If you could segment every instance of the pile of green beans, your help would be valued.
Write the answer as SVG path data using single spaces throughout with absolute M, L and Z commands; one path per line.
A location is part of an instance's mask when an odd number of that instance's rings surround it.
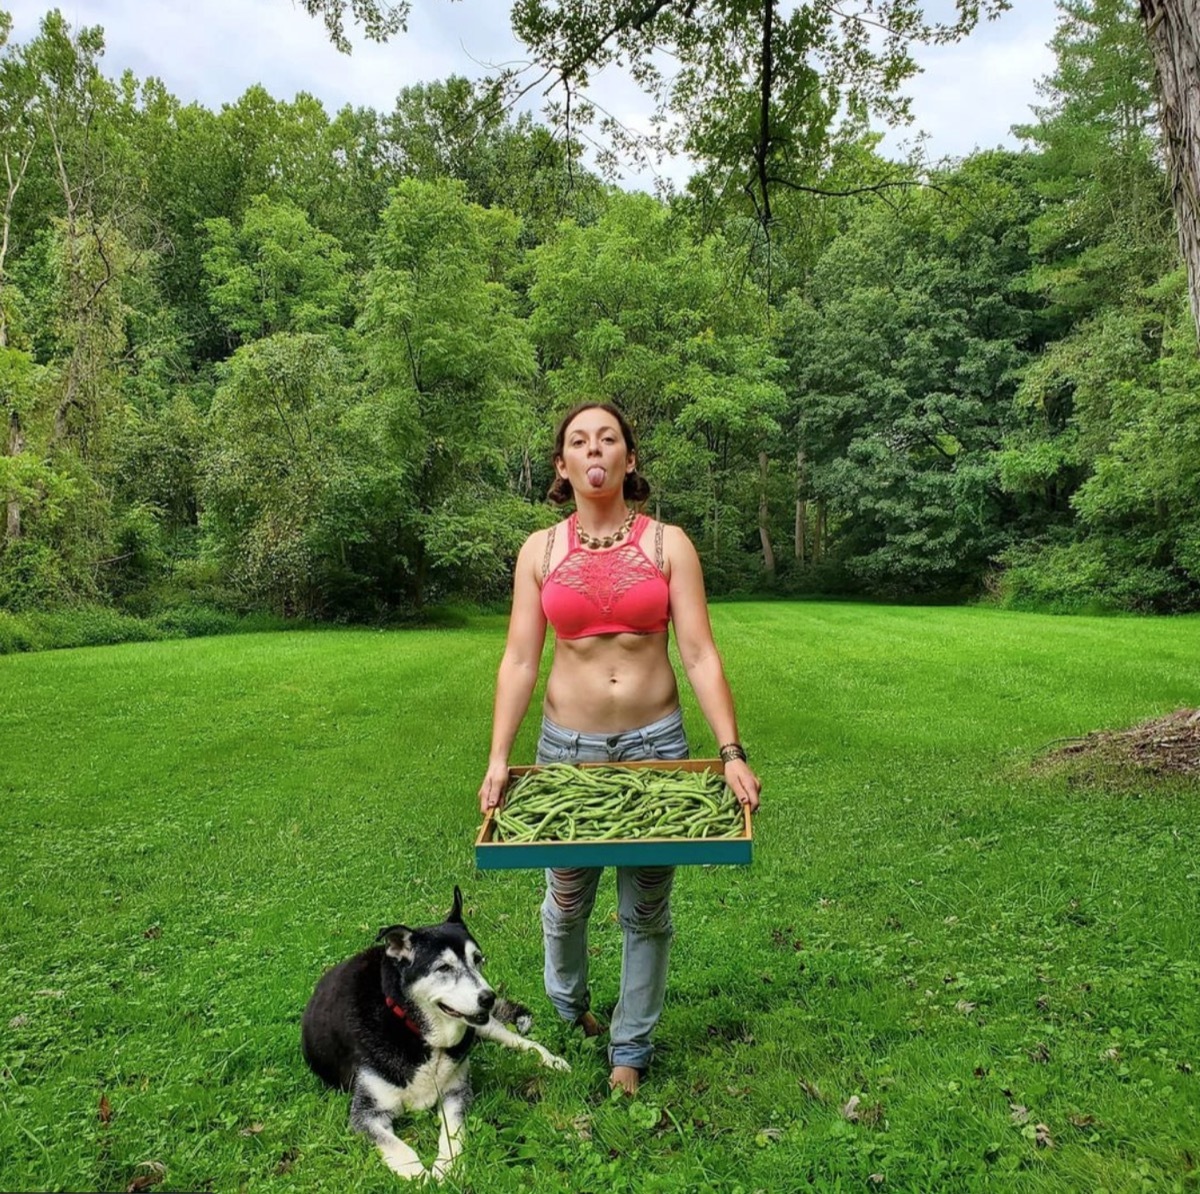
M 736 838 L 744 833 L 744 817 L 740 806 L 719 773 L 646 768 L 598 767 L 582 768 L 567 764 L 549 764 L 522 777 L 508 791 L 504 805 L 495 814 L 495 840 L 511 843 L 542 841 L 596 841 L 649 838 Z

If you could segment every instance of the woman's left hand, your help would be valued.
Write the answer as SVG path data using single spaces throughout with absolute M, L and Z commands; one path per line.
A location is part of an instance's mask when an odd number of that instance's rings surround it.
M 757 812 L 760 802 L 761 782 L 745 761 L 736 759 L 725 763 L 724 778 L 740 804 L 747 805 L 752 813 Z

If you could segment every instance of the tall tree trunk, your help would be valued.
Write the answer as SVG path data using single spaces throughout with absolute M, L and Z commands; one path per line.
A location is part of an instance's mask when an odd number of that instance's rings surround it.
M 2 292 L 7 282 L 6 263 L 10 237 L 12 207 L 32 150 L 20 158 L 17 176 L 13 176 L 12 163 L 8 152 L 3 153 L 8 185 L 0 232 L 0 348 L 8 347 L 6 297 Z M 22 532 L 22 507 L 19 499 L 14 491 L 10 491 L 7 498 L 6 521 L 6 538 L 10 541 L 20 540 Z M 10 407 L 7 449 L 9 456 L 19 456 L 24 448 L 24 436 L 19 412 L 15 407 Z M 0 403 L 0 410 L 4 409 L 4 403 Z
M 521 487 L 526 498 L 529 499 L 532 497 L 532 468 L 530 454 L 527 445 L 523 451 L 521 474 Z
M 14 542 L 22 537 L 22 508 L 20 500 L 15 491 L 10 490 L 6 504 L 6 539 Z M 20 414 L 15 406 L 10 406 L 7 445 L 7 454 L 14 457 L 23 453 L 25 443 Z M 6 209 L 4 220 L 3 242 L 0 248 L 0 286 L 3 285 L 4 258 L 7 250 L 9 217 Z M 0 348 L 7 347 L 7 322 L 2 309 L 3 296 L 0 296 Z M 7 404 L 0 402 L 0 411 Z M 10 187 L 10 203 L 13 189 Z
M 1200 0 L 1139 0 L 1156 66 L 1162 127 L 1181 249 L 1188 269 L 1190 302 L 1194 321 L 1200 335 Z
M 713 496 L 712 530 L 713 557 L 719 556 L 719 510 L 720 506 L 719 495 L 711 463 L 709 463 L 709 475 Z
M 797 450 L 796 465 L 796 489 L 794 543 L 794 555 L 797 562 L 804 565 L 806 557 L 807 518 L 805 454 L 802 448 Z
M 825 546 L 826 516 L 825 503 L 823 499 L 817 499 L 816 521 L 814 529 L 812 558 L 814 563 L 820 562 L 823 557 Z
M 759 516 L 759 528 L 764 560 L 764 566 L 768 579 L 773 582 L 776 574 L 775 556 L 770 537 L 768 495 L 767 489 L 769 461 L 768 454 L 762 450 L 759 454 L 760 473 Z
M 424 610 L 427 574 L 427 558 L 424 543 L 418 542 L 418 553 L 417 566 L 413 574 L 413 597 L 415 608 L 419 611 Z
M 22 509 L 20 500 L 15 493 L 10 491 L 7 502 L 6 535 L 8 541 L 18 541 L 22 535 Z M 8 455 L 19 456 L 24 449 L 24 435 L 18 410 L 13 409 L 10 413 L 8 441 Z

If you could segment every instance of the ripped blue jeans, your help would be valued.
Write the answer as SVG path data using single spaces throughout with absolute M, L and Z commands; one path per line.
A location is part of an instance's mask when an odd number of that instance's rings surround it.
M 671 939 L 673 932 L 669 903 L 675 867 L 617 867 L 618 918 L 624 932 L 620 990 L 610 1028 L 609 1064 L 646 1070 L 653 1053 L 651 1037 L 663 1009 Z M 572 1022 L 589 1009 L 587 930 L 602 868 L 552 868 L 546 870 L 547 892 L 541 909 L 544 933 L 546 993 L 561 1017 Z M 561 727 L 544 718 L 537 748 L 537 762 L 615 762 L 652 759 L 685 759 L 689 753 L 680 710 L 641 728 L 610 735 L 581 733 Z

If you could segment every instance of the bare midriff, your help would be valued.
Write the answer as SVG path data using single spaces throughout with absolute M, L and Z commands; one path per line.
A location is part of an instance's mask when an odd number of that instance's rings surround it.
M 613 734 L 645 726 L 672 713 L 679 705 L 676 677 L 668 657 L 666 633 L 646 634 L 619 633 L 556 640 L 553 662 L 547 684 L 544 706 L 546 716 L 556 724 L 579 732 Z

